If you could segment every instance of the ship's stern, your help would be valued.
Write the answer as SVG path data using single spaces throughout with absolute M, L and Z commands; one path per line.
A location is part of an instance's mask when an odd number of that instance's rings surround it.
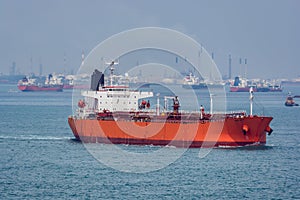
M 81 140 L 80 139 L 78 132 L 76 128 L 76 123 L 75 122 L 76 118 L 75 120 L 74 116 L 69 116 L 68 119 L 68 123 L 73 133 L 73 134 L 77 140 Z

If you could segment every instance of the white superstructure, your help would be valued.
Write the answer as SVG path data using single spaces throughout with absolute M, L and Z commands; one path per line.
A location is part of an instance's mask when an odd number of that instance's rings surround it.
M 138 100 L 146 98 L 153 97 L 153 92 L 144 92 L 135 90 L 131 90 L 126 86 L 106 86 L 97 91 L 86 91 L 82 92 L 82 94 L 85 98 L 85 102 L 86 102 L 88 108 L 100 112 L 104 110 L 108 110 L 113 112 L 120 111 L 135 111 L 139 110 L 139 107 Z
M 96 112 L 104 112 L 108 111 L 112 112 L 133 111 L 138 111 L 140 106 L 138 100 L 153 97 L 153 92 L 133 90 L 129 89 L 129 86 L 113 84 L 114 82 L 115 75 L 113 74 L 114 70 L 114 66 L 115 62 L 110 63 L 110 69 L 111 73 L 109 79 L 109 86 L 104 86 L 104 74 L 96 70 L 95 71 L 97 77 L 95 82 L 92 77 L 92 83 L 91 90 L 81 92 L 84 97 L 85 110 L 92 110 Z M 145 103 L 145 101 L 142 102 Z

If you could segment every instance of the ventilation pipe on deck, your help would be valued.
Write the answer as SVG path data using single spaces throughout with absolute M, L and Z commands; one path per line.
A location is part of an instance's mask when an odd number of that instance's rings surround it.
M 156 111 L 156 115 L 159 116 L 160 112 L 160 104 L 159 99 L 160 93 L 159 93 L 155 96 L 157 96 L 157 100 Z
M 254 99 L 253 92 L 253 87 L 250 87 L 249 91 L 250 95 L 249 100 L 250 98 L 250 116 L 254 115 L 253 114 L 253 97 Z
M 213 112 L 213 96 L 215 95 L 211 94 L 210 95 L 210 113 L 212 116 Z

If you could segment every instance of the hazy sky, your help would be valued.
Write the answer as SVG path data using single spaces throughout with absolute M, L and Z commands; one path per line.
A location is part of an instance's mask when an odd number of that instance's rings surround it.
M 247 58 L 248 64 L 248 77 L 274 78 L 281 77 L 291 78 L 300 76 L 300 0 L 201 0 L 189 1 L 161 0 L 106 1 L 64 0 L 0 0 L 0 72 L 7 74 L 14 60 L 19 71 L 23 73 L 33 72 L 38 73 L 38 64 L 42 63 L 45 73 L 56 71 L 61 72 L 69 72 L 72 68 L 76 72 L 80 65 L 82 51 L 89 52 L 100 42 L 112 35 L 128 29 L 147 26 L 156 26 L 174 29 L 182 32 L 192 37 L 204 46 L 208 52 L 214 52 L 215 61 L 223 75 L 228 73 L 228 55 L 232 54 L 232 76 L 240 74 L 239 58 Z M 65 64 L 68 69 L 63 69 Z M 66 64 L 63 63 L 66 56 Z

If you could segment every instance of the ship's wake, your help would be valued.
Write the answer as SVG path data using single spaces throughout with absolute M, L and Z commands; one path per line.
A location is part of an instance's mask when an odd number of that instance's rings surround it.
M 6 135 L 0 135 L 0 140 L 23 140 L 27 141 L 27 140 L 29 141 L 40 140 L 38 141 L 43 140 L 47 141 L 52 140 L 70 140 L 74 137 L 67 137 L 63 136 L 65 137 L 55 136 L 48 136 L 32 135 L 20 135 L 16 136 Z

